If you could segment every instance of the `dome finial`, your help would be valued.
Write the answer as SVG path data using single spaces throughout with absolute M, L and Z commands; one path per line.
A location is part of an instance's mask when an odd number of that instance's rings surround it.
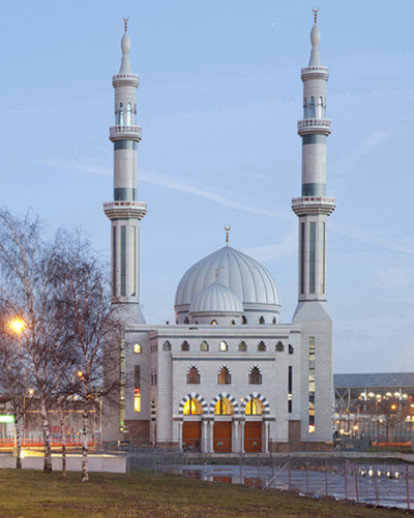
M 319 10 L 319 8 L 317 9 L 313 9 L 314 17 L 314 22 L 316 25 L 317 21 L 317 14 Z
M 128 27 L 128 23 L 129 17 L 125 18 L 126 17 L 123 17 L 124 25 L 124 29 L 126 34 Z
M 219 268 L 216 268 L 214 269 L 215 273 L 215 280 L 217 283 L 218 279 Z
M 224 226 L 224 230 L 226 231 L 226 237 L 225 241 L 227 245 L 229 242 L 229 231 L 231 230 L 231 226 Z

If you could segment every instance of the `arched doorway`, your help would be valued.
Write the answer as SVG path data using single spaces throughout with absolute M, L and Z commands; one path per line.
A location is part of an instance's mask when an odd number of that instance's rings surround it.
M 257 398 L 252 398 L 247 401 L 244 410 L 245 417 L 244 434 L 244 451 L 247 453 L 255 453 L 262 452 L 263 419 L 265 408 L 261 400 Z
M 213 428 L 213 451 L 220 453 L 227 453 L 232 451 L 232 417 L 234 414 L 234 407 L 231 401 L 226 397 L 220 397 L 216 403 L 214 409 L 215 418 Z
M 183 448 L 187 450 L 200 451 L 202 442 L 201 439 L 202 433 L 201 424 L 201 417 L 203 413 L 203 407 L 200 401 L 193 397 L 190 397 L 184 404 L 182 414 L 183 412 L 182 440 Z

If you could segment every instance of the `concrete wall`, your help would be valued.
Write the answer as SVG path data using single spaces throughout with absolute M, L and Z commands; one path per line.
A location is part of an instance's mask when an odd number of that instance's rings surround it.
M 89 472 L 103 472 L 126 473 L 126 467 L 127 457 L 122 455 L 88 455 Z M 44 456 L 31 457 L 27 456 L 22 458 L 22 463 L 23 469 L 30 469 L 43 470 Z M 77 471 L 81 472 L 82 455 L 67 455 L 67 471 Z M 16 457 L 11 454 L 0 455 L 0 468 L 10 468 L 12 469 L 16 467 Z M 62 462 L 61 455 L 52 455 L 52 465 L 54 471 L 61 471 L 62 467 Z

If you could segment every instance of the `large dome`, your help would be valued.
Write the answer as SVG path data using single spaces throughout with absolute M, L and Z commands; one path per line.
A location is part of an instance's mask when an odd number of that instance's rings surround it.
M 274 323 L 278 322 L 280 307 L 279 297 L 274 280 L 266 268 L 247 255 L 229 246 L 225 246 L 193 265 L 183 276 L 178 286 L 175 301 L 175 307 L 178 323 L 189 323 L 188 314 L 191 303 L 210 285 L 217 282 L 229 289 L 235 294 L 242 303 L 246 323 L 252 324 L 257 323 Z

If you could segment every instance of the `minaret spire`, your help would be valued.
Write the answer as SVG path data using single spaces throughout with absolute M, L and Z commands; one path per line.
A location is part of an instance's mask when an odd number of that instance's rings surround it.
M 128 18 L 123 18 L 125 31 L 121 41 L 122 57 L 120 72 L 112 78 L 112 83 L 115 90 L 115 125 L 110 127 L 110 139 L 114 145 L 114 202 L 104 203 L 104 212 L 111 221 L 112 259 L 112 289 L 113 303 L 125 305 L 128 311 L 124 318 L 131 323 L 145 323 L 139 302 L 139 222 L 146 213 L 146 203 L 136 201 L 137 173 L 137 146 L 141 139 L 141 127 L 136 124 L 136 93 L 139 83 L 139 77 L 131 71 L 129 54 L 131 45 L 127 29 Z

